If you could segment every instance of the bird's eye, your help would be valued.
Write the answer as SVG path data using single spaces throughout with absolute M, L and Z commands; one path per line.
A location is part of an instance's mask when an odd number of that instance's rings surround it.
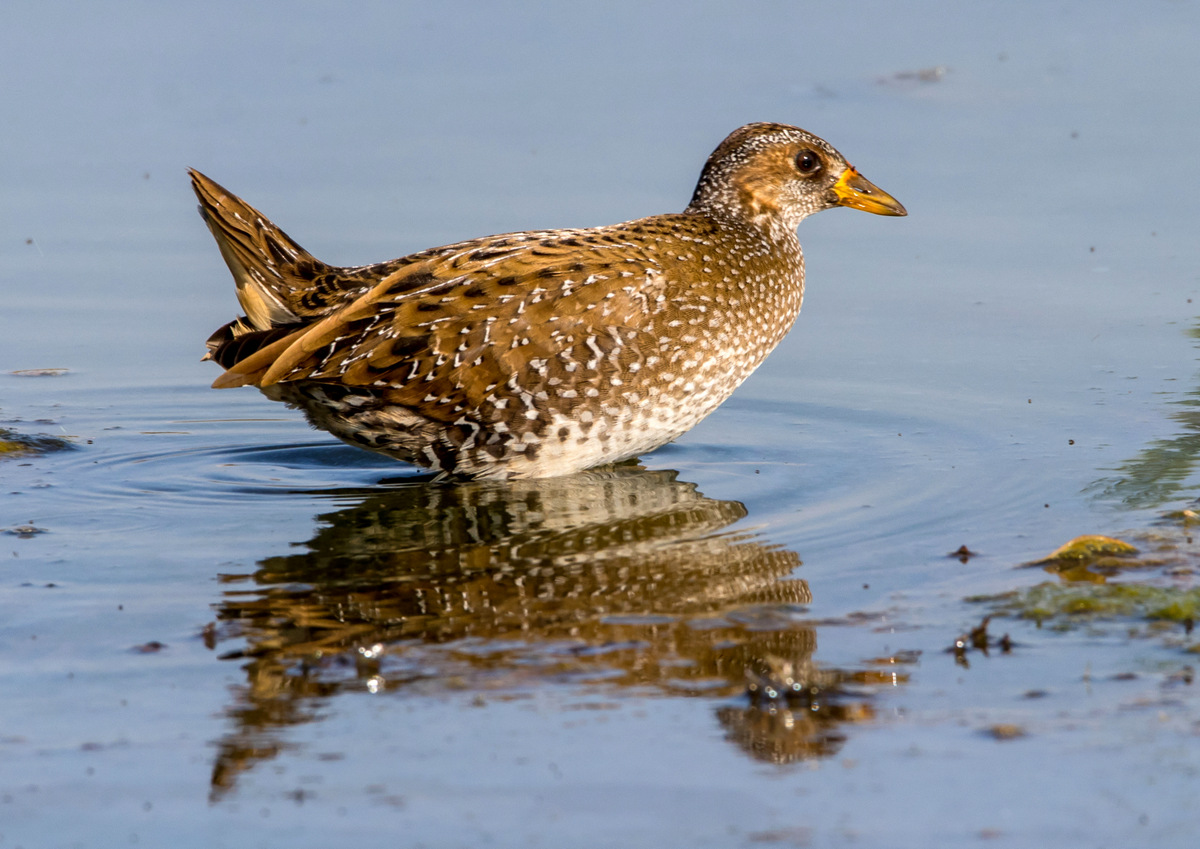
M 800 152 L 796 157 L 795 162 L 797 170 L 802 174 L 807 175 L 813 174 L 819 170 L 821 166 L 821 161 L 818 155 L 812 150 L 806 149 Z

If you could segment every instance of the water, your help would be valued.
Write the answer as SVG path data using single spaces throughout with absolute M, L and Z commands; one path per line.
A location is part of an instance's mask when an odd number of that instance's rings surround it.
M 1199 830 L 1193 637 L 1179 624 L 1127 620 L 1062 630 L 1008 618 L 989 625 L 1015 646 L 956 658 L 948 647 L 989 609 L 969 599 L 1055 579 L 1022 565 L 1081 533 L 1124 534 L 1164 561 L 1114 578 L 1190 587 L 1194 560 L 1187 529 L 1166 516 L 1189 505 L 1195 488 L 1196 141 L 1198 9 L 1195 3 L 1055 5 L 729 4 L 411 8 L 327 5 L 8 4 L 0 15 L 3 305 L 0 309 L 0 427 L 66 438 L 73 448 L 0 463 L 0 847 L 152 845 L 695 846 L 1193 846 Z M 256 204 L 323 260 L 358 264 L 489 232 L 606 223 L 683 208 L 704 157 L 729 130 L 752 119 L 793 122 L 821 134 L 911 211 L 905 220 L 829 211 L 802 224 L 810 287 L 797 329 L 726 406 L 677 443 L 606 474 L 520 486 L 433 484 L 414 470 L 340 445 L 249 390 L 213 392 L 202 340 L 236 310 L 230 280 L 190 197 L 183 168 L 194 165 Z M 790 677 L 816 687 L 789 703 L 747 693 Z M 9 375 L 9 371 L 65 367 L 62 376 Z M 964 563 L 945 555 L 964 544 L 980 554 Z

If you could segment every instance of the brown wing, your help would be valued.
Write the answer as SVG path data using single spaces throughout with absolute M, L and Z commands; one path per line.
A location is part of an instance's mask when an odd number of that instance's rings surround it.
M 461 413 L 514 398 L 537 403 L 540 389 L 569 382 L 577 393 L 586 392 L 589 382 L 601 386 L 618 373 L 634 373 L 652 346 L 658 347 L 657 333 L 648 333 L 656 315 L 669 305 L 666 276 L 652 248 L 628 241 L 620 226 L 595 230 L 515 234 L 478 240 L 418 255 L 353 302 L 317 322 L 269 344 L 231 368 L 213 384 L 218 388 L 248 384 L 262 386 L 298 380 L 330 382 L 376 390 L 393 403 L 417 409 L 433 418 L 451 420 Z

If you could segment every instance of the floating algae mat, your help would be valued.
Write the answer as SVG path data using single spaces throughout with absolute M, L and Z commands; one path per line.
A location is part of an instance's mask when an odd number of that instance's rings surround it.
M 1180 622 L 1189 627 L 1200 611 L 1200 587 L 1186 588 L 1161 587 L 1135 583 L 1077 584 L 1061 584 L 1047 582 L 1028 588 L 997 595 L 971 597 L 969 601 L 994 605 L 994 615 L 1018 617 L 1067 627 L 1074 622 L 1123 619 L 1156 620 Z
M 22 434 L 12 430 L 0 427 L 0 459 L 31 455 L 72 448 L 72 444 L 66 440 L 51 436 Z
M 1124 557 L 1136 554 L 1138 549 L 1125 541 L 1112 537 L 1097 535 L 1083 535 L 1075 538 L 1057 549 L 1045 558 L 1035 562 L 1035 565 L 1057 563 L 1070 563 L 1089 562 L 1106 557 Z

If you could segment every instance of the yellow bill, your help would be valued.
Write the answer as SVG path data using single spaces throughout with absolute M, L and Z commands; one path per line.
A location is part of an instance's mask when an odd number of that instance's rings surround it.
M 838 205 L 854 208 L 876 214 L 890 216 L 906 216 L 907 212 L 902 204 L 858 173 L 853 167 L 849 167 L 836 182 L 832 189 L 837 198 Z

